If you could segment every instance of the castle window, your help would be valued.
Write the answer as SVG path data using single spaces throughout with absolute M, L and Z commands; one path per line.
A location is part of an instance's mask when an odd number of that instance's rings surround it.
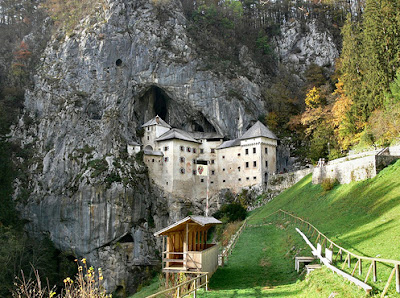
M 152 160 L 153 164 L 155 160 L 153 158 Z
M 211 175 L 215 175 L 215 170 L 212 170 L 211 173 Z
M 245 154 L 248 155 L 249 154 L 249 150 L 247 149 L 245 149 Z
M 268 154 L 268 148 L 266 146 L 265 150 L 265 154 Z
M 196 153 L 196 148 L 193 148 L 193 153 Z
M 204 181 L 203 177 L 200 181 L 203 183 Z
M 204 149 L 200 149 L 200 153 L 203 154 L 204 153 Z
M 165 146 L 164 149 L 164 151 L 168 151 L 169 147 L 167 146 Z
M 242 167 L 238 167 L 238 171 L 240 172 L 241 168 Z
M 166 185 L 168 185 L 168 182 L 166 182 Z
M 196 175 L 197 171 L 196 173 L 196 170 L 194 170 L 192 171 L 193 175 Z
M 185 169 L 184 168 L 180 168 L 180 173 L 183 174 L 185 173 Z
M 268 167 L 268 161 L 265 161 L 265 167 Z
M 149 140 L 149 136 L 147 136 L 147 140 Z
M 165 157 L 164 160 L 164 162 L 168 162 L 169 158 L 167 157 Z
M 223 180 L 223 183 L 227 182 L 225 181 L 227 180 Z
M 150 126 L 149 127 L 148 125 L 147 130 L 150 131 Z
M 180 146 L 180 150 L 183 151 L 184 151 L 184 146 Z
M 187 152 L 191 152 L 191 148 L 189 147 L 187 147 Z
M 225 168 L 223 168 L 223 171 L 225 171 Z
M 258 178 L 255 176 L 252 178 L 255 180 Z
M 238 153 L 237 156 L 241 156 L 241 153 Z
M 250 178 L 248 177 L 246 177 L 246 180 L 250 180 Z
M 180 162 L 185 162 L 185 158 L 184 157 L 180 157 Z
M 211 162 L 211 164 L 214 164 L 215 162 L 216 161 L 212 159 Z
M 246 168 L 249 168 L 249 162 L 246 162 L 245 165 Z
M 257 153 L 256 152 L 256 148 L 253 148 L 253 154 Z
M 257 167 L 257 162 L 255 161 L 253 161 L 253 167 Z
M 196 160 L 194 158 L 192 161 L 193 164 L 196 164 Z
M 241 178 L 239 178 L 238 181 L 241 181 Z
M 225 159 L 225 156 L 222 156 L 223 159 Z
M 211 150 L 211 153 L 215 153 L 215 149 L 213 147 Z
M 214 181 L 211 181 L 210 184 L 214 184 Z

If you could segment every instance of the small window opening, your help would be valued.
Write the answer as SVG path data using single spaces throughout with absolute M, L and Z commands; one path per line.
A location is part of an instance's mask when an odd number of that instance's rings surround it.
M 117 59 L 116 62 L 116 66 L 118 66 L 118 67 L 122 65 L 122 60 L 121 59 Z

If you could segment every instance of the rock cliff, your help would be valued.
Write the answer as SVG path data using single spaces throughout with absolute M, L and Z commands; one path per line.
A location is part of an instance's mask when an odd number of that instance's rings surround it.
M 138 157 L 130 157 L 126 151 L 127 143 L 139 140 L 140 124 L 158 114 L 174 127 L 218 132 L 228 137 L 237 137 L 267 109 L 262 99 L 260 81 L 269 79 L 262 76 L 246 53 L 246 47 L 241 52 L 241 63 L 249 66 L 249 71 L 258 74 L 257 80 L 251 81 L 248 77 L 233 73 L 223 74 L 204 69 L 203 62 L 187 33 L 187 22 L 178 1 L 165 2 L 142 0 L 107 0 L 101 10 L 83 20 L 69 35 L 57 31 L 47 45 L 34 78 L 34 87 L 26 92 L 24 114 L 13 130 L 13 139 L 18 141 L 27 154 L 19 159 L 25 170 L 25 176 L 17 178 L 15 197 L 24 218 L 28 220 L 27 229 L 34 234 L 47 233 L 59 248 L 89 259 L 90 263 L 103 268 L 107 287 L 110 291 L 120 288 L 133 292 L 146 275 L 146 267 L 154 265 L 158 258 L 157 245 L 152 233 L 171 222 L 186 215 L 190 208 L 201 208 L 201 203 L 167 196 L 153 186 L 147 175 L 147 170 Z M 337 47 L 324 37 L 301 39 L 294 30 L 281 36 L 279 53 L 290 63 L 332 63 L 337 53 Z M 328 54 L 312 48 L 321 44 L 326 45 Z M 296 46 L 303 47 L 293 58 L 290 49 Z M 240 90 L 240 94 L 233 94 L 231 90 Z M 303 62 L 299 55 L 307 56 Z

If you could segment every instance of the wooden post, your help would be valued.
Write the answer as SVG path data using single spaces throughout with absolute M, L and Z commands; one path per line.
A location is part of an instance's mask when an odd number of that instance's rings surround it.
M 377 282 L 377 269 L 376 262 L 377 261 L 373 260 L 373 270 L 372 268 L 373 272 L 373 282 Z
M 222 254 L 221 257 L 221 267 L 224 267 L 224 254 Z
M 400 292 L 400 265 L 398 264 L 395 265 L 396 271 L 396 290 L 399 294 Z
M 170 276 L 169 272 L 166 272 L 166 278 L 165 287 L 168 288 L 169 288 L 169 282 Z
M 205 287 L 206 289 L 206 293 L 208 290 L 208 274 L 206 274 L 206 283 Z
M 162 270 L 164 267 L 164 251 L 166 251 L 165 242 L 165 236 L 162 236 L 162 247 L 161 251 L 162 263 Z
M 187 258 L 188 246 L 188 239 L 189 239 L 188 235 L 189 227 L 188 223 L 186 223 L 185 234 L 183 241 L 183 266 L 187 271 L 187 262 L 188 256 Z
M 358 265 L 359 265 L 360 260 L 359 259 L 356 263 L 354 268 L 351 274 L 351 276 L 354 276 L 356 270 Z
M 381 295 L 381 298 L 385 297 L 386 294 L 390 285 L 390 283 L 393 277 L 396 270 L 396 268 L 393 268 L 392 272 L 391 273 L 384 289 Z
M 362 273 L 362 261 L 363 260 L 359 259 L 359 274 L 361 277 Z
M 199 231 L 197 231 L 197 249 L 195 250 L 200 251 L 200 240 L 201 232 Z
M 352 255 L 348 254 L 348 268 L 351 268 L 351 256 Z
M 368 279 L 373 267 L 373 262 L 371 262 L 371 264 L 368 270 L 366 277 L 364 281 L 364 283 L 367 283 Z
M 342 271 L 344 269 L 347 261 L 350 255 L 348 253 L 344 261 L 342 267 Z

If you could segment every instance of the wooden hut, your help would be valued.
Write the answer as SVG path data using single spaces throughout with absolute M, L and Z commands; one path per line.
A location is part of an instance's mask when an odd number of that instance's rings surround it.
M 195 216 L 191 215 L 155 233 L 154 236 L 163 236 L 162 256 L 163 272 L 168 273 L 175 273 L 184 271 L 203 272 L 209 272 L 210 275 L 214 273 L 218 266 L 218 244 L 207 244 L 207 233 L 210 228 L 217 224 L 221 224 L 221 222 L 213 217 Z

